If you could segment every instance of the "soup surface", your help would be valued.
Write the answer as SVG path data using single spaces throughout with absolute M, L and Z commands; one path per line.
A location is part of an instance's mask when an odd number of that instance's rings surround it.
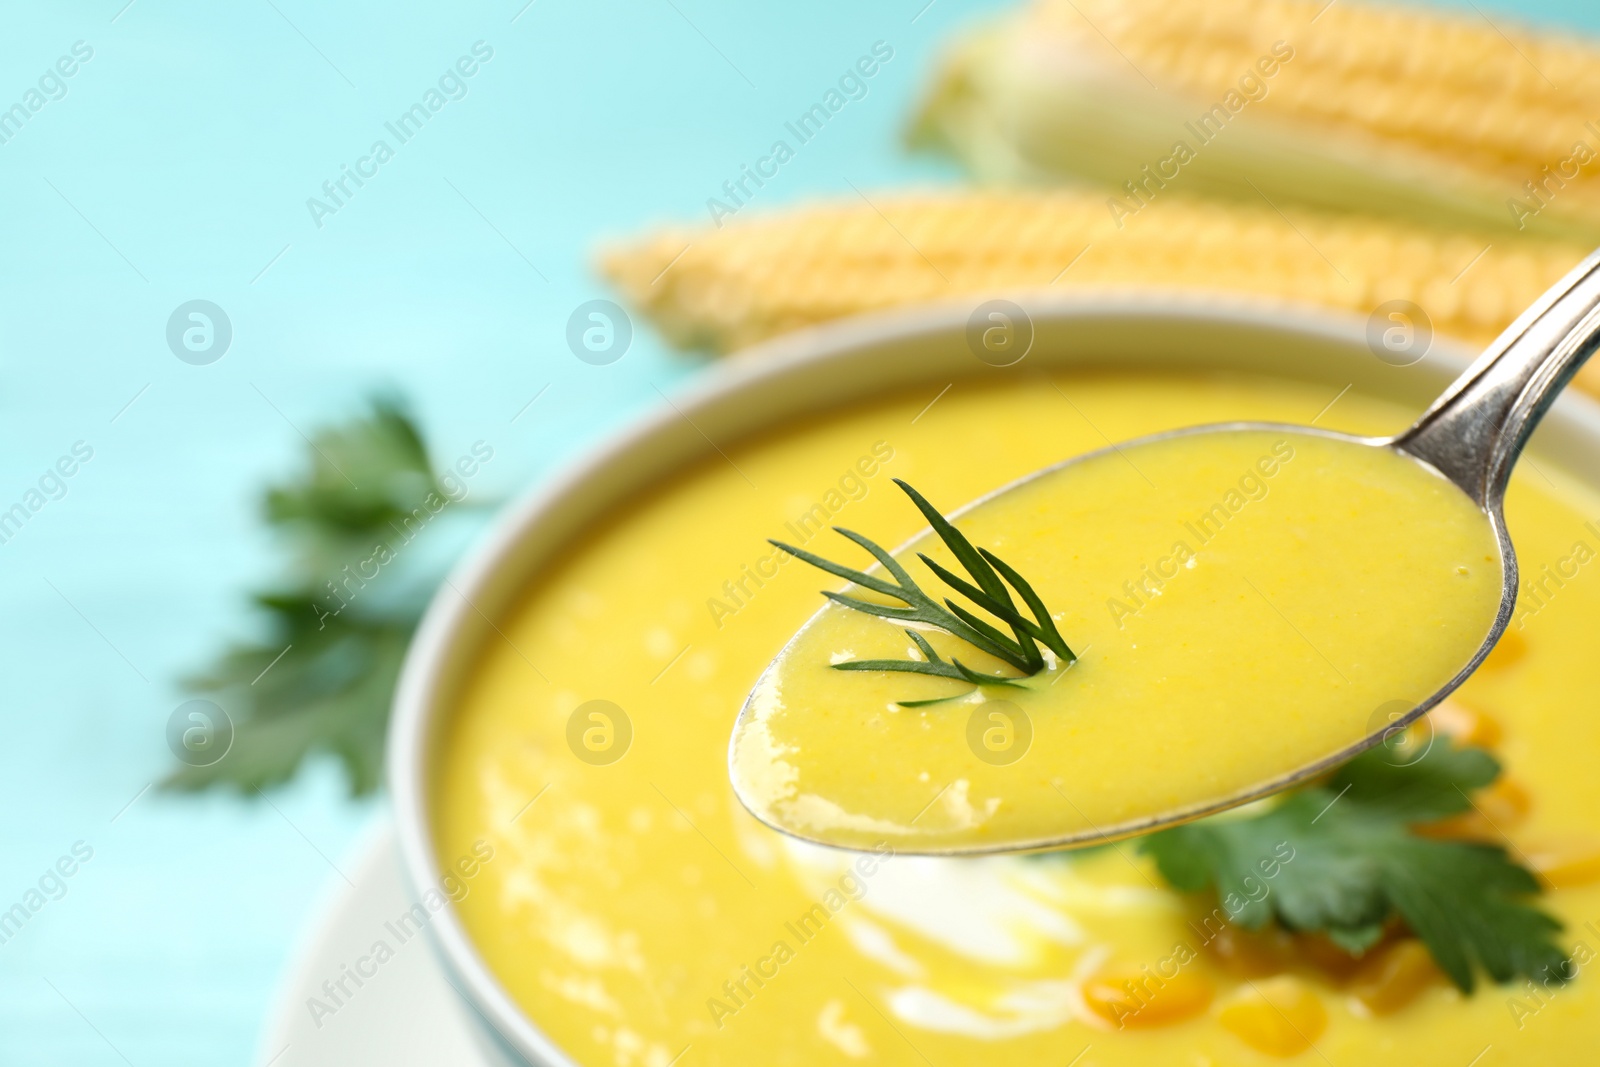
M 1004 687 L 890 671 L 840 671 L 841 661 L 927 660 L 902 624 L 831 602 L 791 641 L 757 686 L 733 737 L 731 768 L 737 793 L 762 820 L 808 839 L 859 849 L 887 841 L 899 851 L 947 851 L 1104 839 L 1173 813 L 1214 808 L 1340 753 L 1387 725 L 1378 709 L 1420 702 L 1448 682 L 1484 643 L 1502 597 L 1499 553 L 1490 523 L 1462 492 L 1428 467 L 1392 451 L 1292 430 L 1221 430 L 1176 436 L 1100 452 L 1015 486 L 960 513 L 956 525 L 975 547 L 996 552 L 1037 592 L 1077 656 Z M 931 531 L 895 554 L 922 590 L 951 595 L 918 553 L 960 575 L 962 565 Z M 922 626 L 936 654 L 987 675 L 1019 677 L 1006 663 L 947 633 Z M 867 553 L 842 539 L 815 551 L 855 560 Z M 852 597 L 896 605 L 881 593 L 846 587 Z
M 1132 844 L 1046 857 L 936 858 L 893 854 L 894 842 L 863 856 L 794 841 L 760 824 L 734 796 L 727 775 L 727 738 L 736 712 L 778 648 L 816 612 L 820 574 L 766 544 L 769 537 L 838 557 L 829 524 L 865 531 L 887 546 L 900 544 L 925 524 L 889 479 L 901 477 L 946 507 L 1064 458 L 1159 430 L 1227 420 L 1309 421 L 1338 390 L 1262 379 L 1136 375 L 1018 377 L 999 387 L 958 382 L 930 408 L 938 387 L 834 413 L 763 437 L 687 471 L 591 532 L 524 592 L 487 645 L 445 728 L 435 787 L 435 841 L 441 864 L 474 854 L 480 838 L 494 847 L 456 906 L 480 953 L 510 995 L 571 1059 L 586 1066 L 1583 1063 L 1600 1035 L 1600 988 L 1585 967 L 1574 984 L 1552 992 L 1484 985 L 1470 998 L 1423 969 L 1424 982 L 1389 1015 L 1361 1000 L 1358 975 L 1313 944 L 1251 954 L 1233 929 L 1212 937 L 1202 919 L 1216 902 L 1172 892 Z M 1477 743 L 1491 745 L 1506 767 L 1505 781 L 1478 799 L 1513 848 L 1559 885 L 1540 904 L 1567 924 L 1561 939 L 1582 963 L 1600 949 L 1600 580 L 1587 565 L 1600 547 L 1600 500 L 1534 453 L 1511 486 L 1508 514 L 1527 585 L 1508 636 L 1445 714 L 1429 716 Z M 1106 990 L 1189 961 L 1142 1024 L 1117 1028 Z M 1317 423 L 1357 434 L 1406 426 L 1416 412 L 1351 393 Z M 1172 592 L 1124 623 L 1129 631 L 1163 624 L 1154 608 L 1181 604 L 1178 582 L 1204 579 L 1199 565 L 1171 580 Z M 1275 499 L 1299 457 L 1214 540 Z M 1315 1048 L 1295 1044 L 1281 1021 L 1290 1017 Z M 1099 602 L 1068 603 L 1087 622 Z

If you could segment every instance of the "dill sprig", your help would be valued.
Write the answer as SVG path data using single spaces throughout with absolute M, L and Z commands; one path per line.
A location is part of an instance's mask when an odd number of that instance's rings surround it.
M 941 629 L 1030 677 L 1046 666 L 1040 645 L 1052 651 L 1063 666 L 1078 658 L 1059 632 L 1046 606 L 1030 584 L 1013 568 L 988 549 L 977 548 L 913 487 L 898 478 L 894 482 L 907 494 L 971 578 L 966 580 L 923 553 L 917 555 L 933 574 L 973 606 L 969 608 L 946 596 L 941 603 L 922 589 L 890 553 L 864 535 L 838 526 L 834 531 L 868 551 L 894 581 L 842 565 L 777 540 L 770 541 L 777 548 L 857 586 L 900 601 L 903 606 L 877 603 L 825 590 L 823 596 L 847 608 L 885 619 L 919 623 Z M 853 660 L 833 665 L 835 669 L 847 671 L 888 671 L 950 678 L 978 685 L 1017 686 L 1017 679 L 972 670 L 955 657 L 944 661 L 922 635 L 909 628 L 905 631 L 926 659 Z M 1032 616 L 1023 615 L 1012 595 L 1013 589 Z M 974 608 L 990 615 L 1010 633 L 975 613 Z M 929 701 L 901 702 L 902 706 L 921 706 L 951 698 Z

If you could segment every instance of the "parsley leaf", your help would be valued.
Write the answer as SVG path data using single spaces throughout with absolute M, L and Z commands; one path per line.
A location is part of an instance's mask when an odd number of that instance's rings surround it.
M 454 481 L 454 495 L 433 471 L 419 429 L 397 401 L 378 397 L 361 417 L 318 431 L 309 442 L 302 474 L 264 491 L 262 514 L 289 550 L 284 576 L 252 599 L 265 623 L 260 640 L 235 643 L 221 652 L 209 668 L 183 681 L 186 688 L 216 701 L 234 722 L 234 739 L 225 757 L 211 766 L 177 766 L 161 785 L 187 791 L 229 785 L 246 791 L 288 780 L 312 752 L 327 751 L 343 762 L 352 794 L 368 794 L 380 785 L 383 748 L 391 698 L 405 650 L 439 575 L 390 575 L 391 564 L 445 507 L 464 508 L 464 484 Z M 377 578 L 360 579 L 377 561 L 383 569 Z
M 1541 890 L 1536 877 L 1495 845 L 1426 838 L 1413 832 L 1413 826 L 1461 813 L 1470 807 L 1469 791 L 1491 784 L 1501 769 L 1492 756 L 1477 748 L 1455 748 L 1442 741 L 1420 758 L 1397 766 L 1386 748 L 1373 748 L 1340 767 L 1325 782 L 1290 793 L 1273 808 L 1255 817 L 1218 816 L 1151 834 L 1140 842 L 1171 886 L 1191 893 L 1213 888 L 1234 921 L 1251 930 L 1274 920 L 1291 931 L 1320 931 L 1355 956 L 1372 946 L 1396 915 L 1423 941 L 1439 966 L 1462 992 L 1472 992 L 1478 966 L 1501 984 L 1520 976 L 1561 983 L 1573 974 L 1565 954 L 1553 940 L 1561 924 L 1525 900 Z

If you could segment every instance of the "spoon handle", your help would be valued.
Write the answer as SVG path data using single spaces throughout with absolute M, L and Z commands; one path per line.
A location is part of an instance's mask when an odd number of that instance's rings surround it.
M 1600 252 L 1594 253 L 1559 282 L 1523 314 L 1474 362 L 1410 428 L 1393 440 L 1392 445 L 1431 464 L 1485 508 L 1500 501 L 1512 467 L 1527 438 L 1559 392 L 1600 345 Z

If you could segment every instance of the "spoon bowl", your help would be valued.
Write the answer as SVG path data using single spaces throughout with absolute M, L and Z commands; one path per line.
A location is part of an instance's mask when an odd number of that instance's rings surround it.
M 1520 318 L 1410 428 L 1392 437 L 1364 438 L 1308 427 L 1253 423 L 1191 428 L 1144 438 L 1066 461 L 1003 487 L 951 515 L 967 531 L 1054 478 L 1077 477 L 1124 462 L 1155 488 L 1131 458 L 1206 448 L 1216 436 L 1282 435 L 1358 451 L 1375 463 L 1380 455 L 1426 472 L 1435 484 L 1414 487 L 1423 496 L 1447 485 L 1453 526 L 1481 525 L 1482 560 L 1472 557 L 1475 582 L 1490 582 L 1449 644 L 1449 660 L 1413 677 L 1431 679 L 1400 698 L 1347 706 L 1346 715 L 1359 713 L 1362 727 L 1322 741 L 1313 759 L 1303 750 L 1266 755 L 1248 776 L 1229 778 L 1197 757 L 1184 769 L 1174 762 L 1164 774 L 1212 782 L 1208 788 L 1164 790 L 1154 770 L 1143 805 L 1097 804 L 1111 779 L 1094 786 L 1095 768 L 1075 759 L 1082 750 L 1113 763 L 1118 747 L 1158 761 L 1167 735 L 1156 718 L 1140 717 L 1122 736 L 1075 725 L 1071 699 L 1020 719 L 1004 708 L 1005 694 L 986 684 L 953 706 L 918 708 L 935 700 L 902 700 L 885 712 L 870 704 L 882 688 L 868 690 L 863 709 L 830 705 L 829 696 L 863 677 L 852 672 L 812 686 L 792 664 L 803 651 L 819 669 L 845 649 L 862 659 L 860 648 L 895 632 L 876 618 L 839 630 L 840 608 L 830 604 L 802 629 L 762 676 L 741 711 L 730 747 L 730 775 L 746 808 L 776 830 L 824 844 L 867 849 L 885 840 L 901 852 L 952 855 L 1078 847 L 1161 829 L 1270 795 L 1326 771 L 1412 724 L 1464 682 L 1492 650 L 1510 620 L 1518 589 L 1516 561 L 1502 511 L 1511 469 L 1540 416 L 1595 348 L 1600 324 L 1600 258 L 1592 256 Z M 928 734 L 950 752 L 959 714 L 1028 734 L 1036 759 L 1006 771 L 1010 782 L 958 753 L 942 763 L 932 754 L 914 785 L 879 758 L 852 759 L 847 748 L 829 749 L 829 731 L 860 748 L 887 739 L 890 747 L 910 751 Z M 1109 664 L 1057 662 L 1040 675 L 1041 687 L 1054 687 L 1080 670 L 1060 691 L 1108 684 Z M 1218 735 L 1239 746 L 1259 741 L 1241 727 L 1249 708 L 1236 714 L 1213 711 Z M 1290 678 L 1275 695 L 1287 719 L 1317 695 Z M 1317 651 L 1353 694 L 1382 669 L 1348 663 L 1349 675 Z M 1090 537 L 1079 517 L 1055 529 L 1055 545 Z M 935 796 L 921 812 L 891 805 L 897 791 L 906 800 L 918 787 Z M 1019 804 L 1059 814 L 1005 824 L 1004 814 Z M 1253 591 L 1304 640 L 1289 613 L 1258 588 Z M 783 719 L 814 717 L 816 728 L 794 733 Z M 897 558 L 929 545 L 926 532 L 892 554 Z M 1041 553 L 1010 559 L 1024 574 Z M 1157 577 L 1141 586 L 1154 598 L 1164 590 Z M 1391 659 L 1414 657 L 1418 648 L 1396 647 Z M 969 729 L 966 744 L 981 763 L 991 763 L 976 747 Z M 1066 782 L 1058 774 L 1070 763 L 1076 772 Z M 987 535 L 993 545 L 1005 532 L 996 526 Z M 1048 597 L 1052 608 L 1071 607 L 1070 602 Z M 926 827 L 929 823 L 955 826 L 948 833 Z M 1135 510 L 1139 496 L 1118 497 Z M 1199 754 L 1208 738 L 1190 738 Z M 1041 748 L 1035 734 L 1058 744 Z M 828 767 L 829 753 L 845 754 Z M 1442 601 L 1443 585 L 1429 594 Z

